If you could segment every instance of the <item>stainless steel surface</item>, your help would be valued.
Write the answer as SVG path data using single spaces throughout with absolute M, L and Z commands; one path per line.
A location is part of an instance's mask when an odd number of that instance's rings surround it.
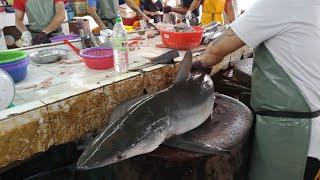
M 29 56 L 31 60 L 32 61 L 39 64 L 47 64 L 52 63 L 58 61 L 62 59 L 66 59 L 68 56 L 68 52 L 70 52 L 66 49 L 58 48 L 53 48 L 51 49 L 47 49 L 34 52 L 29 55 Z

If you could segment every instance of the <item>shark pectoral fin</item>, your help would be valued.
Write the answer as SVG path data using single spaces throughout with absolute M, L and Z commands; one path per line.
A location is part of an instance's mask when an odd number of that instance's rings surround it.
M 121 116 L 134 106 L 138 105 L 148 99 L 153 95 L 151 94 L 146 94 L 141 96 L 140 96 L 136 98 L 129 100 L 119 104 L 120 105 L 116 106 L 109 119 L 109 124 L 111 124 L 118 120 Z
M 164 142 L 163 144 L 172 147 L 177 148 L 188 151 L 204 154 L 213 155 L 219 154 L 225 155 L 229 154 L 229 151 L 216 147 L 215 147 L 197 142 L 187 140 L 181 137 L 174 137 L 176 138 L 172 138 Z
M 177 75 L 174 82 L 175 84 L 180 82 L 184 82 L 188 79 L 192 66 L 192 61 L 193 55 L 192 57 L 192 53 L 189 49 L 189 51 L 187 51 L 180 65 L 180 67 Z

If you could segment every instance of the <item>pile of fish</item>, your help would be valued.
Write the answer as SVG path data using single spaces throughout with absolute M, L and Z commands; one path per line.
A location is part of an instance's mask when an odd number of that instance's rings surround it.
M 201 73 L 196 73 L 190 74 L 192 63 L 192 54 L 189 50 L 181 63 L 179 71 L 173 85 L 166 89 L 159 92 L 142 96 L 119 105 L 112 114 L 110 120 L 111 124 L 107 127 L 91 142 L 87 146 L 78 161 L 77 166 L 78 169 L 89 169 L 101 167 L 124 160 L 137 155 L 148 153 L 154 150 L 166 140 L 172 137 L 183 134 L 199 126 L 208 119 L 212 111 L 214 104 L 214 89 L 213 82 L 209 75 Z
M 189 25 L 185 23 L 178 23 L 174 25 L 173 24 L 165 23 L 158 23 L 157 25 L 157 29 L 164 31 L 181 32 L 193 32 L 195 31 L 194 28 L 193 28 Z

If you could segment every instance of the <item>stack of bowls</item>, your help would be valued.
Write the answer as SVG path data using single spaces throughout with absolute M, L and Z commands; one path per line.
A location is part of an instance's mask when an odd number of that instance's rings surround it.
M 29 65 L 29 61 L 28 54 L 22 51 L 0 51 L 0 68 L 1 68 L 8 72 L 9 74 L 16 83 L 25 79 L 27 75 L 27 66 Z

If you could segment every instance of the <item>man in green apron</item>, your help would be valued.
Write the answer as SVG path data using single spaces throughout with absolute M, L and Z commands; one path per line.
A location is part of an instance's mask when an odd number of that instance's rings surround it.
M 107 28 L 112 30 L 115 23 L 115 19 L 120 16 L 119 15 L 118 9 L 119 5 L 119 1 L 117 0 L 87 0 L 88 6 L 88 12 L 91 17 L 92 17 L 102 30 Z M 125 1 L 129 7 L 135 11 L 138 15 L 142 17 L 142 19 L 147 21 L 151 19 L 143 13 L 133 0 L 125 0 Z
M 297 0 L 257 0 L 248 10 L 231 24 L 229 29 L 217 40 L 209 45 L 205 54 L 199 61 L 194 62 L 193 67 L 202 70 L 220 62 L 224 56 L 236 50 L 246 44 L 251 47 L 255 48 L 252 82 L 252 90 L 251 105 L 256 114 L 255 130 L 249 176 L 249 180 L 299 180 L 306 179 L 313 180 L 319 170 L 320 150 L 320 72 L 320 57 L 319 53 L 320 47 L 320 0 L 309 0 L 305 1 Z
M 62 0 L 15 0 L 14 2 L 16 25 L 16 27 L 21 31 L 22 35 L 21 39 L 22 39 L 25 45 L 48 43 L 51 41 L 48 39 L 54 35 L 62 34 L 61 24 L 65 18 L 64 4 Z M 29 23 L 28 29 L 23 22 L 25 13 L 27 15 Z

